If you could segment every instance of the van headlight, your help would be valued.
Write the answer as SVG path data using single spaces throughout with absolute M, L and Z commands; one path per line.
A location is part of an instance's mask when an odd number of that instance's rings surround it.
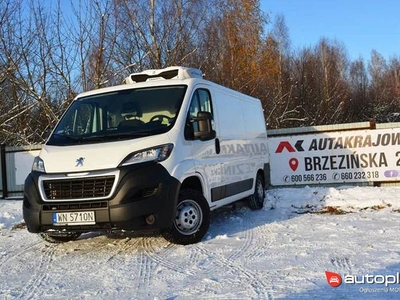
M 162 145 L 155 147 L 149 148 L 134 152 L 130 154 L 121 162 L 120 166 L 124 166 L 133 164 L 153 161 L 160 162 L 165 160 L 169 157 L 171 153 L 173 148 L 173 144 L 164 144 L 166 145 Z
M 44 161 L 38 156 L 37 155 L 34 159 L 34 161 L 32 167 L 32 171 L 35 171 L 45 173 L 45 170 Z

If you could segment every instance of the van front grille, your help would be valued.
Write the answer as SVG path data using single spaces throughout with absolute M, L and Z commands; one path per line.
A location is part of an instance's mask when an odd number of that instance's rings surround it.
M 110 195 L 115 179 L 114 175 L 110 176 L 103 176 L 93 177 L 57 179 L 51 180 L 44 180 L 43 183 L 44 192 L 47 200 L 56 200 L 87 199 L 104 198 Z
M 67 210 L 82 210 L 93 209 L 106 208 L 108 207 L 108 203 L 107 201 L 104 201 L 100 202 L 89 202 L 69 203 L 61 203 L 63 204 L 55 203 L 47 204 L 43 205 L 43 211 Z

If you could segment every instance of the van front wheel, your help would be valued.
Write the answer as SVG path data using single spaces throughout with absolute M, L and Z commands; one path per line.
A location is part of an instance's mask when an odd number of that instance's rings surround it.
M 248 197 L 248 205 L 250 209 L 255 210 L 259 210 L 263 208 L 264 204 L 265 192 L 265 188 L 263 179 L 261 175 L 257 174 L 256 180 L 255 189 L 254 193 Z
M 210 224 L 210 211 L 209 206 L 205 198 L 199 191 L 191 189 L 185 189 L 180 192 L 172 226 L 161 230 L 161 233 L 164 238 L 169 241 L 176 244 L 186 245 L 199 242 L 207 232 Z

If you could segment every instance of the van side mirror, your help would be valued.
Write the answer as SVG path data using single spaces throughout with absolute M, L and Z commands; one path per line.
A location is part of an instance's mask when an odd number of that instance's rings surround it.
M 211 125 L 212 117 L 212 116 L 210 112 L 209 112 L 202 111 L 198 112 L 197 117 L 193 118 L 193 122 L 197 122 L 198 126 L 197 125 L 197 130 L 194 130 L 194 136 L 196 139 L 205 140 L 209 140 L 215 138 L 216 134 L 216 133 L 212 128 L 212 123 Z

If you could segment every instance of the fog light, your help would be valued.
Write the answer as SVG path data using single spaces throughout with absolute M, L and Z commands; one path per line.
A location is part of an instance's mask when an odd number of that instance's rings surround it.
M 147 221 L 145 222 L 149 225 L 153 225 L 154 224 L 156 219 L 154 215 L 151 215 L 147 216 L 145 220 Z

